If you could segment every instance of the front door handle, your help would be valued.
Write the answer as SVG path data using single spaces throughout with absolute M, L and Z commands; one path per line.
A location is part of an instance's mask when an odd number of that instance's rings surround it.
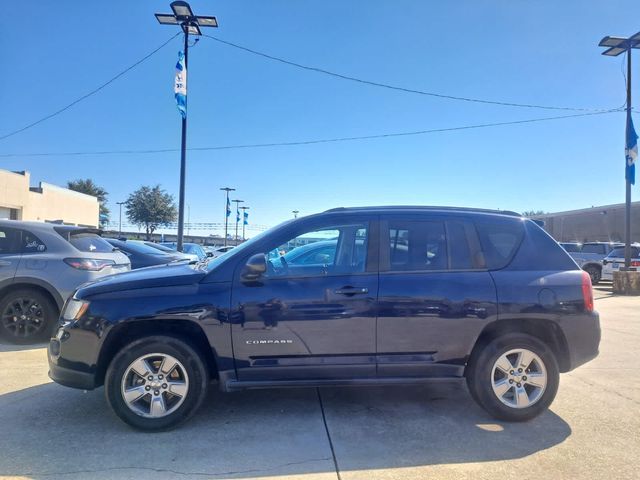
M 0 260 L 0 267 L 9 266 L 13 265 L 12 264 L 11 262 L 5 261 Z
M 338 294 L 342 295 L 351 296 L 359 294 L 366 294 L 369 292 L 368 288 L 364 287 L 365 288 L 346 286 L 335 290 L 335 293 Z

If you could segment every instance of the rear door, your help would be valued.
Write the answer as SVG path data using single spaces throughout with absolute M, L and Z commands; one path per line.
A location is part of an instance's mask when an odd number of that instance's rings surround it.
M 20 240 L 20 231 L 16 229 L 8 227 L 0 226 L 0 284 L 12 283 L 21 257 Z
M 462 374 L 466 358 L 477 336 L 486 323 L 496 318 L 496 291 L 491 277 L 487 270 L 473 223 L 463 217 L 450 217 L 434 214 L 397 217 L 381 217 L 380 232 L 379 310 L 377 324 L 377 369 L 379 377 L 432 376 L 458 376 Z

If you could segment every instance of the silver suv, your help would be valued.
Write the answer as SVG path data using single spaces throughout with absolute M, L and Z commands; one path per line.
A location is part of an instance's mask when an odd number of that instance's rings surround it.
M 131 270 L 129 258 L 101 238 L 96 229 L 37 222 L 26 222 L 11 220 L 0 220 L 0 338 L 13 343 L 25 344 L 43 340 L 49 336 L 65 301 L 79 285 L 107 275 Z

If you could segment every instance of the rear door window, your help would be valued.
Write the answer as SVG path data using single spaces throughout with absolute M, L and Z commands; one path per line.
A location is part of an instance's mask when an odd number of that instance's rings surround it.
M 476 227 L 484 255 L 487 268 L 492 269 L 498 269 L 503 268 L 510 262 L 523 239 L 523 226 L 521 222 L 513 221 L 505 221 L 501 219 L 483 219 L 475 221 Z
M 389 221 L 389 267 L 390 271 L 444 270 L 448 268 L 448 256 L 444 222 L 430 221 Z
M 71 232 L 69 236 L 69 241 L 78 251 L 93 253 L 105 253 L 114 251 L 114 247 L 105 240 L 96 234 L 90 233 L 75 233 Z
M 19 231 L 9 228 L 0 227 L 0 255 L 6 255 L 15 254 L 20 252 L 19 244 Z
M 582 249 L 582 253 L 602 254 L 606 254 L 606 245 L 602 244 L 585 244 Z

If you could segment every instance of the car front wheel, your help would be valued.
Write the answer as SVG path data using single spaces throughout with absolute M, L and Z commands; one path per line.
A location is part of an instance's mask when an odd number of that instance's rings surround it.
M 554 354 L 546 345 L 536 338 L 525 334 L 507 334 L 494 339 L 485 346 L 471 361 L 467 370 L 467 384 L 474 399 L 489 413 L 499 419 L 509 421 L 525 421 L 533 418 L 548 408 L 557 393 L 559 381 L 559 369 Z
M 169 429 L 186 420 L 194 414 L 206 395 L 209 377 L 206 365 L 199 353 L 187 343 L 180 339 L 164 336 L 149 336 L 136 341 L 123 348 L 114 358 L 107 371 L 105 381 L 105 391 L 108 402 L 113 410 L 124 422 L 137 429 L 152 431 Z

